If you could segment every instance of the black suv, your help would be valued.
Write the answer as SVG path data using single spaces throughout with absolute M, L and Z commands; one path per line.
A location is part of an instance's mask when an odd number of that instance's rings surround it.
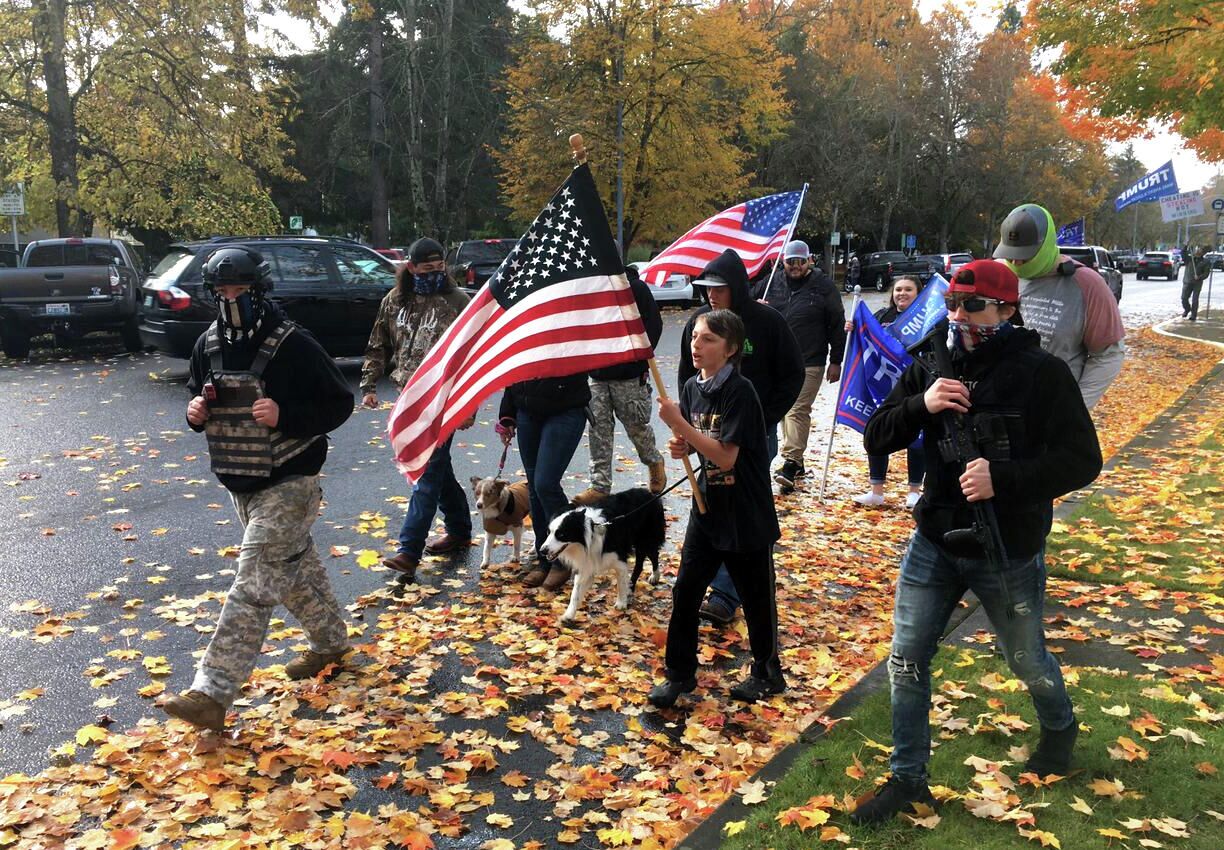
M 517 243 L 518 239 L 486 239 L 463 241 L 448 252 L 446 263 L 451 279 L 455 285 L 470 295 L 476 293 L 496 270 Z
M 389 260 L 367 247 L 348 239 L 289 236 L 218 237 L 207 241 L 174 243 L 143 284 L 139 332 L 144 344 L 177 357 L 188 358 L 198 338 L 217 315 L 215 302 L 204 288 L 201 273 L 206 257 L 218 248 L 231 246 L 246 247 L 259 253 L 270 264 L 273 284 L 270 297 L 292 320 L 309 330 L 332 356 L 358 356 L 363 354 L 382 298 L 395 285 L 395 267 Z

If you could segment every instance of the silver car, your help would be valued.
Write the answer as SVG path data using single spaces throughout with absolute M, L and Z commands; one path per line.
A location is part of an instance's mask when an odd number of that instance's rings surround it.
M 667 277 L 661 286 L 648 286 L 656 302 L 662 306 L 677 306 L 686 308 L 700 303 L 700 297 L 696 296 L 690 278 L 686 275 L 674 273 Z M 643 278 L 648 262 L 639 262 L 629 263 Z

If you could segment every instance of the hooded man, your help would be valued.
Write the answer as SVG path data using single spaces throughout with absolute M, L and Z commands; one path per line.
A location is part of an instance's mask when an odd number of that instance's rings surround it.
M 1089 484 L 1100 473 L 1102 458 L 1093 423 L 1067 364 L 1042 350 L 1036 332 L 1012 324 L 1020 298 L 1017 278 L 1005 264 L 980 259 L 959 268 L 946 293 L 951 374 L 934 380 L 915 361 L 867 422 L 863 443 L 870 454 L 887 454 L 908 447 L 923 432 L 927 467 L 924 495 L 914 510 L 917 528 L 902 559 L 895 593 L 893 643 L 887 665 L 891 683 L 893 745 L 888 782 L 850 815 L 855 823 L 882 823 L 919 803 L 936 806 L 926 781 L 930 750 L 931 667 L 940 639 L 963 593 L 973 590 L 990 620 L 1012 672 L 1026 684 L 1041 725 L 1040 741 L 1023 770 L 1042 776 L 1067 774 L 1077 733 L 1076 719 L 1057 662 L 1045 647 L 1043 618 L 1045 537 L 1053 499 Z M 990 501 L 997 518 L 1006 568 L 991 561 L 975 535 L 964 531 L 976 523 L 972 502 Z M 946 435 L 947 417 L 962 416 L 978 457 L 964 463 Z
M 740 370 L 756 391 L 763 411 L 768 441 L 767 451 L 771 461 L 777 452 L 777 425 L 794 405 L 804 384 L 805 370 L 802 350 L 785 318 L 776 309 L 752 299 L 746 267 L 735 250 L 728 249 L 709 263 L 693 284 L 707 304 L 693 312 L 682 333 L 677 385 L 682 387 L 697 371 L 692 363 L 690 343 L 697 317 L 713 309 L 729 309 L 739 315 L 745 326 L 746 334 Z M 710 587 L 709 599 L 701 609 L 701 617 L 721 625 L 731 622 L 740 601 L 726 568 L 720 568 Z
M 186 418 L 193 431 L 206 433 L 212 471 L 229 492 L 243 528 L 236 575 L 190 689 L 162 704 L 167 714 L 199 727 L 221 731 L 227 711 L 252 671 L 275 607 L 281 603 L 299 621 L 311 648 L 284 666 L 292 679 L 312 678 L 331 665 L 340 665 L 348 648 L 347 627 L 310 534 L 322 498 L 318 475 L 328 453 L 326 434 L 342 425 L 353 412 L 353 394 L 332 359 L 309 332 L 284 318 L 279 309 L 265 298 L 271 287 L 269 266 L 258 253 L 240 246 L 216 249 L 203 265 L 203 284 L 217 302 L 218 318 L 197 341 L 191 357 Z
M 1020 299 L 1025 325 L 1040 333 L 1042 348 L 1067 363 L 1080 388 L 1086 406 L 1091 410 L 1121 370 L 1124 357 L 1124 331 L 1116 299 L 1099 273 L 1061 254 L 1057 244 L 1057 229 L 1050 213 L 1040 205 L 1026 204 L 1013 210 L 1001 223 L 1000 242 L 993 256 L 1002 261 L 1020 278 Z
M 1195 250 L 1186 252 L 1187 261 L 1183 271 L 1183 284 L 1181 294 L 1181 303 L 1183 310 L 1183 318 L 1196 323 L 1201 291 L 1203 283 L 1211 274 L 1211 264 L 1205 257 L 1205 249 L 1202 245 Z

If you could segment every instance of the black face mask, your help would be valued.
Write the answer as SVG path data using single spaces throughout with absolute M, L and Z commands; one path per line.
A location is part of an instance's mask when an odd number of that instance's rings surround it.
M 234 299 L 227 299 L 218 294 L 216 298 L 218 306 L 219 322 L 221 328 L 230 342 L 244 342 L 250 339 L 251 335 L 258 329 L 263 316 L 263 299 L 255 296 L 248 290 Z
M 413 281 L 413 289 L 416 294 L 429 295 L 437 293 L 442 287 L 446 280 L 446 273 L 442 271 L 434 271 L 419 274 L 415 273 L 412 275 Z

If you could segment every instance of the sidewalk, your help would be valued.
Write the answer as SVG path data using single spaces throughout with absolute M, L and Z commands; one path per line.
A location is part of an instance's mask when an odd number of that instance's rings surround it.
M 1224 662 L 1224 598 L 1212 592 L 1202 597 L 1177 589 L 1178 583 L 1147 583 L 1140 577 L 1118 585 L 1103 578 L 1064 573 L 1061 579 L 1052 571 L 1046 599 L 1047 640 L 1065 668 L 1104 670 L 1130 678 L 1147 679 L 1158 673 L 1175 681 L 1189 677 L 1224 684 L 1224 667 L 1214 669 Z M 1056 506 L 1056 527 L 1084 510 L 1087 500 L 1121 495 L 1110 489 L 1111 470 L 1147 464 L 1152 455 L 1185 443 L 1187 424 L 1213 417 L 1217 421 L 1224 406 L 1224 358 L 1108 461 L 1096 486 Z M 828 757 L 830 731 L 837 726 L 813 724 L 799 740 L 781 752 L 753 777 L 771 787 L 807 770 L 809 761 Z M 971 595 L 952 618 L 936 666 L 951 667 L 949 655 L 973 647 L 986 658 L 992 641 L 990 622 Z M 737 833 L 758 810 L 733 795 L 678 846 L 683 850 L 756 845 L 727 841 L 724 835 Z M 875 711 L 887 706 L 888 675 L 882 662 L 828 709 L 830 719 L 855 718 L 866 702 Z M 1170 320 L 1154 328 L 1160 334 L 1214 343 L 1224 348 L 1224 305 L 1216 305 L 1207 319 L 1200 310 L 1199 321 Z M 1095 723 L 1103 706 L 1077 705 L 1080 723 Z M 889 742 L 886 724 L 866 746 Z M 809 787 L 805 795 L 835 794 L 833 787 Z M 1024 699 L 1020 714 L 1031 719 L 1031 706 Z M 1024 743 L 1036 730 L 1035 724 L 1028 734 L 1018 736 L 1014 743 Z M 867 766 L 867 779 L 887 768 Z M 840 775 L 842 764 L 832 764 L 829 772 Z M 1211 544 L 1217 554 L 1223 542 L 1217 538 Z M 1216 554 L 1213 558 L 1217 572 L 1224 570 Z M 1028 844 L 1023 838 L 1013 837 L 1016 847 Z M 856 832 L 854 845 L 863 844 L 864 836 Z M 872 735 L 856 724 L 856 735 Z M 1224 823 L 1214 823 L 1218 834 L 1224 833 Z M 1005 747 L 992 757 L 1004 758 Z M 1004 677 L 1010 675 L 1005 666 L 999 665 Z M 955 667 L 972 666 L 962 660 Z M 886 840 L 881 846 L 898 846 Z M 843 833 L 834 840 L 850 838 Z M 835 805 L 829 796 L 826 807 Z

